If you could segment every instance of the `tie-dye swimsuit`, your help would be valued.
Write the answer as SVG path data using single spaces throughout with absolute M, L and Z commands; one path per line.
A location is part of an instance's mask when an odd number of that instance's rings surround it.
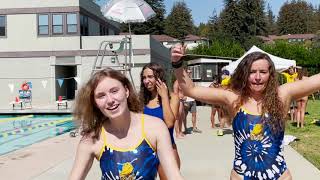
M 159 164 L 159 160 L 157 156 L 155 151 L 147 139 L 144 130 L 144 118 L 142 115 L 142 138 L 139 144 L 133 148 L 125 149 L 117 148 L 107 143 L 105 130 L 106 129 L 102 128 L 101 135 L 104 141 L 104 145 L 101 151 L 99 160 L 102 173 L 101 180 L 132 180 L 136 179 L 145 180 L 153 180 L 156 178 L 157 170 Z
M 233 169 L 236 172 L 246 180 L 250 180 L 277 179 L 285 172 L 287 168 L 283 155 L 283 146 L 282 142 L 284 137 L 284 131 L 277 133 L 272 133 L 270 128 L 267 123 L 262 123 L 261 116 L 256 114 L 249 113 L 241 108 L 234 118 L 233 123 L 234 136 L 235 150 L 235 156 Z M 268 114 L 265 114 L 265 120 L 268 120 Z

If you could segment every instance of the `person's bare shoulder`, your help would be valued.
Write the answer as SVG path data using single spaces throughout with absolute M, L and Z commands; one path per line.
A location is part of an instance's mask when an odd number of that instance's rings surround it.
M 168 131 L 167 127 L 163 121 L 159 118 L 147 115 L 145 115 L 145 119 L 144 123 L 145 125 L 144 130 L 146 134 L 146 136 L 148 140 L 155 149 L 157 149 L 156 147 L 157 141 L 162 134 L 164 132 Z
M 145 113 L 144 117 L 145 115 L 145 129 L 147 130 L 151 129 L 156 130 L 154 129 L 161 128 L 163 126 L 165 126 L 166 127 L 163 121 L 164 120 L 162 120 L 159 118 L 153 116 L 147 115 Z
M 90 152 L 95 154 L 99 151 L 101 146 L 102 146 L 103 142 L 100 139 L 100 135 L 98 138 L 94 137 L 94 132 L 92 132 L 88 134 L 82 136 L 79 142 L 79 148 L 80 148 L 86 151 L 90 151 Z

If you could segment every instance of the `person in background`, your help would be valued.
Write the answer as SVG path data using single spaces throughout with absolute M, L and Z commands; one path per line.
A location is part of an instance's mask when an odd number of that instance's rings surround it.
M 298 76 L 298 73 L 296 73 L 296 69 L 292 66 L 291 66 L 285 71 L 281 72 L 281 74 L 285 77 L 286 83 L 291 83 L 296 81 Z M 292 100 L 290 107 L 290 116 L 291 122 L 295 122 L 296 120 L 296 112 L 297 104 L 296 100 Z
M 185 132 L 187 128 L 186 125 L 186 116 L 184 108 L 184 103 L 186 99 L 186 95 L 185 97 L 181 89 L 182 88 L 180 88 L 177 80 L 175 80 L 173 86 L 173 90 L 175 94 L 178 94 L 179 100 L 179 107 L 178 114 L 176 118 L 175 129 L 176 137 L 179 138 L 184 138 L 185 136 L 184 132 Z
M 299 127 L 303 128 L 304 126 L 304 122 L 306 109 L 308 100 L 308 96 L 306 96 L 297 100 L 297 106 L 296 115 L 297 127 Z M 298 76 L 297 80 L 302 80 L 308 78 L 308 73 L 306 69 L 304 68 L 300 69 L 298 69 Z
M 179 105 L 179 99 L 178 94 L 173 93 L 169 93 L 165 78 L 165 71 L 163 67 L 159 64 L 155 63 L 147 63 L 142 69 L 140 76 L 141 83 L 140 88 L 140 101 L 143 102 L 143 112 L 148 115 L 157 117 L 164 121 L 168 129 L 170 134 L 171 142 L 173 149 L 172 148 L 178 167 L 180 167 L 180 160 L 176 144 L 173 135 L 175 121 L 178 113 Z M 161 163 L 158 169 L 159 175 L 161 180 L 167 179 L 164 172 Z
M 212 104 L 220 104 L 225 106 L 230 110 L 230 114 L 232 118 L 232 123 L 234 134 L 235 156 L 233 166 L 230 177 L 231 180 L 246 179 L 292 179 L 291 174 L 286 164 L 283 154 L 283 143 L 286 121 L 286 117 L 290 104 L 293 99 L 299 99 L 315 92 L 320 89 L 320 73 L 299 81 L 284 84 L 280 86 L 278 82 L 277 75 L 273 61 L 267 54 L 259 52 L 254 52 L 246 55 L 238 65 L 230 80 L 229 89 L 203 87 L 194 85 L 192 81 L 182 67 L 183 63 L 182 57 L 184 56 L 186 47 L 179 44 L 171 48 L 171 57 L 172 65 L 175 69 L 175 75 L 184 94 L 200 101 Z
M 100 164 L 102 179 L 156 179 L 157 169 L 160 161 L 167 178 L 173 180 L 182 179 L 181 175 L 174 157 L 170 140 L 170 136 L 167 127 L 163 121 L 158 118 L 142 114 L 139 100 L 130 82 L 121 72 L 110 69 L 104 69 L 95 73 L 84 86 L 80 89 L 76 99 L 74 110 L 74 120 L 81 122 L 82 127 L 80 140 L 72 170 L 69 177 L 70 180 L 83 180 L 87 175 L 93 163 L 94 158 L 98 160 Z
M 218 117 L 218 121 L 220 122 L 220 109 L 221 107 L 219 105 L 211 104 L 211 112 L 210 116 L 211 124 L 211 128 L 215 128 L 215 116 L 217 113 Z M 211 88 L 220 88 L 220 84 L 217 77 L 215 77 L 214 76 L 213 81 L 209 86 Z
M 222 105 L 219 110 L 219 117 L 220 121 L 219 128 L 217 132 L 218 137 L 219 136 L 223 136 L 224 135 L 224 131 L 225 123 L 230 121 L 229 115 L 229 111 L 230 111 L 227 107 Z M 224 70 L 222 71 L 221 80 L 221 85 L 220 87 L 224 89 L 227 89 L 230 84 L 230 78 L 231 80 L 230 72 L 228 70 Z
M 184 120 L 186 123 L 186 119 L 189 111 L 192 115 L 192 132 L 195 133 L 202 133 L 202 132 L 197 126 L 197 106 L 196 101 L 192 98 L 186 96 L 186 98 L 184 102 L 184 107 L 185 113 Z M 186 69 L 187 73 L 188 74 L 190 78 L 192 73 L 193 72 L 189 69 Z

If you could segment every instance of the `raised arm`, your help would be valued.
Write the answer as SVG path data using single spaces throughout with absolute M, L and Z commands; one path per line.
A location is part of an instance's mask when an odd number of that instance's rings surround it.
M 91 152 L 92 144 L 93 143 L 87 142 L 91 140 L 89 140 L 82 138 L 79 143 L 77 150 L 76 156 L 71 173 L 70 172 L 69 180 L 84 180 L 86 177 L 92 165 L 94 158 L 94 153 Z
M 285 98 L 289 99 L 289 100 L 285 102 L 289 102 L 294 99 L 299 99 L 303 97 L 307 96 L 319 90 L 320 90 L 320 73 L 318 74 L 317 74 L 308 78 L 293 82 L 284 84 L 279 87 L 280 95 Z
M 170 98 L 170 106 L 176 120 L 178 115 L 179 109 L 179 105 L 180 105 L 179 101 L 179 97 L 178 94 L 174 93 L 171 93 Z
M 193 98 L 200 101 L 210 103 L 224 104 L 231 105 L 234 99 L 235 95 L 233 92 L 227 90 L 221 89 L 211 88 L 207 87 L 195 86 L 193 82 L 185 71 L 182 67 L 177 68 L 177 66 L 176 65 L 175 71 L 175 75 L 178 81 L 180 87 L 184 94 L 185 95 Z M 185 51 L 185 47 L 187 46 L 182 46 L 179 44 L 174 46 L 171 50 L 171 58 L 173 65 L 176 64 L 181 64 L 178 62 L 181 62 L 181 58 Z
M 170 128 L 174 126 L 175 118 L 175 116 L 171 107 L 170 101 L 169 98 L 168 89 L 165 83 L 160 80 L 157 80 L 156 84 L 158 93 L 161 97 L 161 102 L 162 104 L 164 121 L 166 124 L 168 128 Z

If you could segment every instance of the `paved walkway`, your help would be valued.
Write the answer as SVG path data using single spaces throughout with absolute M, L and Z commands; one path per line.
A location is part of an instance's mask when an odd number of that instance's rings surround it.
M 177 140 L 178 147 L 182 162 L 181 171 L 186 180 L 209 180 L 213 179 L 228 180 L 232 166 L 234 154 L 233 138 L 230 133 L 222 137 L 216 137 L 216 130 L 210 128 L 210 109 L 207 107 L 198 107 L 199 128 L 204 132 L 200 134 L 191 134 L 186 136 L 186 138 Z M 48 180 L 67 179 L 69 173 L 72 165 L 79 137 L 73 139 L 66 134 L 28 147 L 0 157 L 0 169 L 1 179 L 19 180 L 23 179 L 42 180 Z M 311 164 L 289 146 L 285 146 L 285 157 L 289 168 L 293 176 L 293 179 L 301 179 L 316 180 L 320 179 L 320 171 Z M 86 179 L 100 179 L 99 164 L 95 161 Z M 189 126 L 191 123 L 189 114 L 188 119 Z

